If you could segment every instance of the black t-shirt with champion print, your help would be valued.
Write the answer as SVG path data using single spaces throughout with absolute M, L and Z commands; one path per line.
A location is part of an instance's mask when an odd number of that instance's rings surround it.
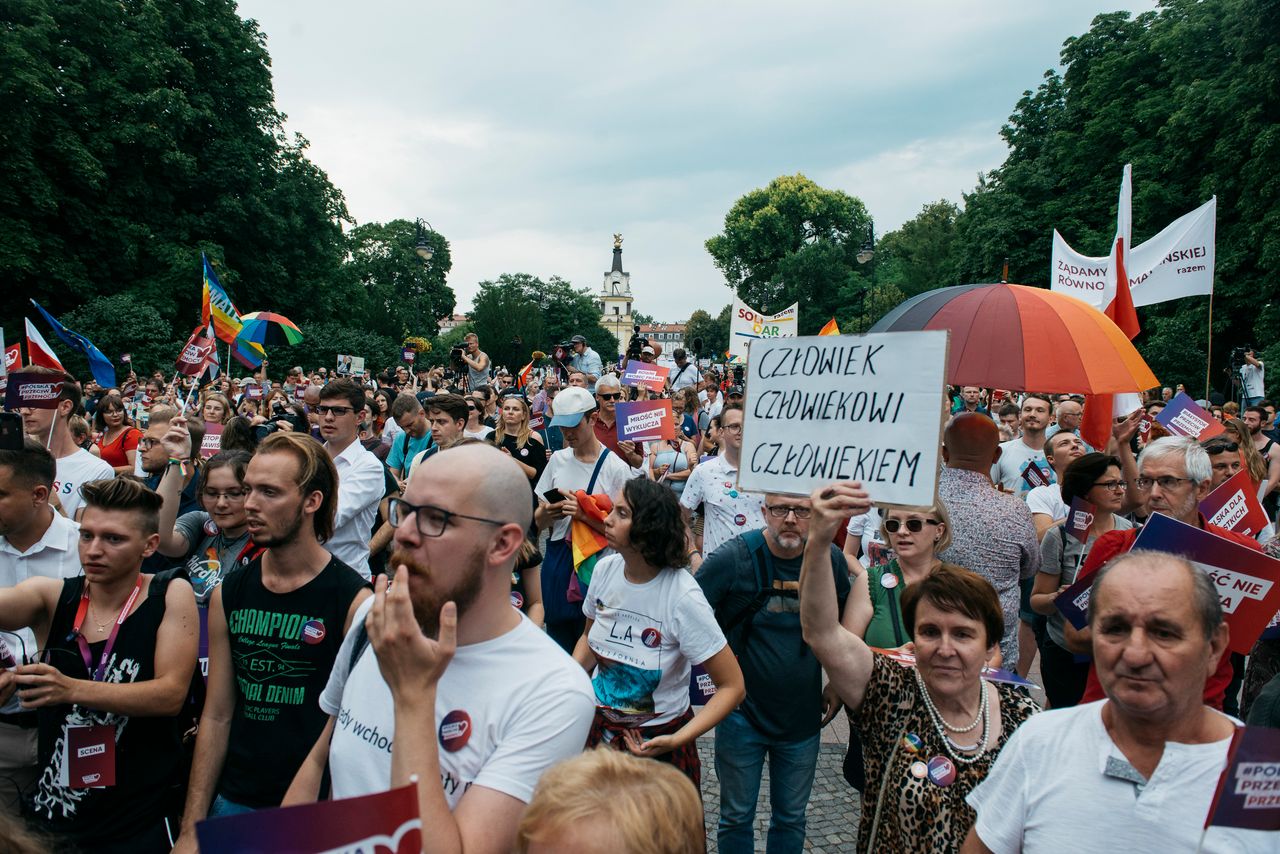
M 219 794 L 236 803 L 256 808 L 278 806 L 296 772 L 325 725 L 327 717 L 317 704 L 344 636 L 344 624 L 354 597 L 369 585 L 354 569 L 334 557 L 314 579 L 291 592 L 280 594 L 269 591 L 262 583 L 261 558 L 231 572 L 222 583 L 222 604 L 227 623 L 235 688 L 235 703 L 224 766 L 218 787 Z

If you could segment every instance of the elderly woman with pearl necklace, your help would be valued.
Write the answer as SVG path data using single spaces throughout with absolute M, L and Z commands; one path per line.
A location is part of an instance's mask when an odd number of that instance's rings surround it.
M 1010 685 L 984 680 L 983 668 L 997 656 L 1004 627 L 998 595 L 986 580 L 967 570 L 943 565 L 910 587 L 902 598 L 903 619 L 911 636 L 912 667 L 874 650 L 840 624 L 828 547 L 843 518 L 867 512 L 871 498 L 858 482 L 842 481 L 814 490 L 809 534 L 800 582 L 801 619 L 805 640 L 827 672 L 832 686 L 852 713 L 851 722 L 863 744 L 867 781 L 863 795 L 857 851 L 958 851 L 975 817 L 964 798 L 985 776 L 1013 730 L 1038 709 L 1027 693 Z

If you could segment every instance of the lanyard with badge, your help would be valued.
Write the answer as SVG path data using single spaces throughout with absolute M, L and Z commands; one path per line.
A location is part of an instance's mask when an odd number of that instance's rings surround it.
M 108 787 L 115 784 L 115 749 L 116 727 L 108 724 L 81 725 L 67 724 L 59 783 L 70 788 Z M 86 579 L 73 625 L 72 631 L 91 681 L 98 682 L 102 681 L 122 624 L 129 615 L 141 590 L 143 579 L 140 573 L 134 587 L 114 622 L 100 657 L 95 665 L 89 645 L 81 630 L 89 608 L 89 585 Z

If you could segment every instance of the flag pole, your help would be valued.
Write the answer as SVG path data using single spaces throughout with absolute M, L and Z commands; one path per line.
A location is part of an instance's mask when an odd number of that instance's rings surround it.
M 51 450 L 51 443 L 58 416 L 58 411 L 55 406 L 53 419 L 51 421 L 51 427 L 46 442 L 46 450 Z
M 1206 376 L 1205 399 L 1209 399 L 1211 378 L 1212 342 L 1213 293 L 1212 289 L 1210 295 L 1208 325 L 1208 344 L 1206 364 Z

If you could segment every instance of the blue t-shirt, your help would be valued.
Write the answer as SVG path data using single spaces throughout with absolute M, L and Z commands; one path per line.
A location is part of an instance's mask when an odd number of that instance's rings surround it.
M 392 442 L 392 448 L 386 460 L 387 467 L 392 470 L 403 470 L 407 468 L 407 464 L 419 453 L 430 447 L 433 442 L 432 433 L 428 430 L 421 438 L 415 439 L 406 432 L 395 436 Z

